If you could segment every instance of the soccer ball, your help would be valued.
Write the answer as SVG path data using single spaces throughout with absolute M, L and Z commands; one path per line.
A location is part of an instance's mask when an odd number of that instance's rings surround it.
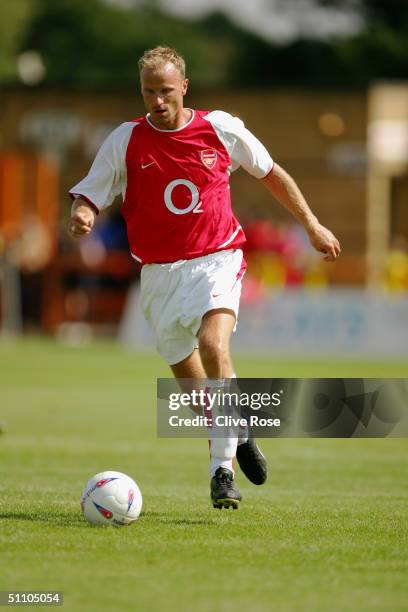
M 82 512 L 87 521 L 94 525 L 102 525 L 125 526 L 137 520 L 141 511 L 142 505 L 142 496 L 139 488 L 135 482 L 127 475 L 116 471 L 107 471 L 96 474 L 89 480 L 84 489 L 81 498 L 81 506 Z

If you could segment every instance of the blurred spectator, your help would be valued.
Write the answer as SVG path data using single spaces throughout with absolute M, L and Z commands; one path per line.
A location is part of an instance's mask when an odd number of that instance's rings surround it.
M 404 236 L 396 235 L 392 239 L 390 249 L 387 257 L 385 277 L 385 285 L 388 290 L 395 291 L 408 291 L 408 241 Z
M 302 228 L 292 223 L 276 224 L 269 220 L 259 219 L 248 223 L 245 229 L 247 238 L 246 251 L 246 256 L 248 264 L 248 276 L 246 282 L 251 278 L 252 287 L 254 278 L 259 284 L 257 291 L 259 295 L 263 293 L 262 289 L 269 287 L 281 287 L 323 286 L 327 285 L 327 279 L 321 262 L 317 254 L 311 251 L 307 236 Z M 256 295 L 252 289 L 252 295 Z

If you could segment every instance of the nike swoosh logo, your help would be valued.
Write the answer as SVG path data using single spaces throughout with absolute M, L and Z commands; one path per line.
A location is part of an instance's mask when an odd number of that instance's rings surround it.
M 155 162 L 153 161 L 147 164 L 143 164 L 142 163 L 141 168 L 144 169 L 154 164 Z

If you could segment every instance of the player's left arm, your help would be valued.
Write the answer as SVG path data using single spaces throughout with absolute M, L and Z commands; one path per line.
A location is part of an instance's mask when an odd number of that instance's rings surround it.
M 341 251 L 340 244 L 338 240 L 330 230 L 320 224 L 318 220 L 309 207 L 302 193 L 293 178 L 281 167 L 275 162 L 272 169 L 261 181 L 280 204 L 290 211 L 293 216 L 303 225 L 309 237 L 310 242 L 316 250 L 325 254 L 324 261 L 334 261 L 339 255 Z
M 325 261 L 334 261 L 340 253 L 340 245 L 338 240 L 328 229 L 321 225 L 310 209 L 300 190 L 290 175 L 274 162 L 264 145 L 245 126 L 242 120 L 222 111 L 214 111 L 205 117 L 213 126 L 218 136 L 228 151 L 232 162 L 231 169 L 233 170 L 240 166 L 252 176 L 261 180 L 274 197 L 293 214 L 296 219 L 303 225 L 308 234 L 312 246 L 317 250 L 325 254 Z

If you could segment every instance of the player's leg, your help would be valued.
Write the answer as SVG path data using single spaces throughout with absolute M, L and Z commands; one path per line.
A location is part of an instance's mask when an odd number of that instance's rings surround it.
M 190 393 L 194 390 L 200 390 L 205 387 L 205 380 L 207 376 L 202 364 L 199 352 L 197 346 L 186 358 L 179 362 L 170 366 L 174 376 L 176 378 L 181 389 L 185 393 Z M 191 410 L 202 416 L 204 407 L 199 406 L 195 407 L 191 406 Z
M 229 339 L 235 320 L 235 315 L 222 316 L 229 324 L 221 326 L 220 332 L 212 320 L 209 327 L 210 318 L 206 316 L 203 327 L 201 317 L 197 317 L 197 324 L 194 330 L 190 329 L 185 325 L 180 325 L 179 320 L 186 297 L 180 298 L 178 289 L 183 279 L 182 270 L 169 266 L 154 266 L 147 267 L 142 277 L 142 309 L 155 334 L 158 351 L 168 363 L 183 392 L 190 392 L 196 388 L 201 389 L 208 381 L 208 377 L 231 377 L 232 367 L 225 358 L 215 355 L 215 361 L 221 370 L 214 370 L 211 364 L 208 373 L 203 365 L 199 350 L 197 350 L 197 330 L 201 325 L 205 332 L 203 345 L 207 347 L 206 355 L 208 362 L 216 347 L 211 344 L 209 335 L 214 334 L 219 346 L 229 346 Z M 224 468 L 218 463 L 220 469 L 216 479 L 212 480 L 212 489 L 216 481 L 218 494 L 213 502 L 220 504 L 219 498 L 227 506 L 237 507 L 241 495 L 232 487 L 233 472 Z M 230 453 L 232 459 L 236 452 L 236 441 Z M 196 304 L 191 309 L 195 315 Z M 222 355 L 230 354 L 222 351 Z M 156 290 L 160 286 L 160 293 Z M 162 295 L 164 299 L 157 299 Z
M 198 348 L 195 348 L 192 353 L 180 362 L 176 364 L 170 366 L 175 378 L 180 379 L 203 379 L 207 377 L 206 371 L 203 366 Z
M 220 309 L 210 298 L 214 292 L 214 276 L 204 273 L 201 278 L 201 285 L 197 287 L 197 270 L 193 270 L 194 284 L 194 291 L 186 292 L 183 282 L 187 276 L 181 267 L 156 265 L 144 266 L 142 271 L 141 296 L 142 308 L 148 322 L 154 331 L 159 352 L 169 364 L 176 378 L 188 385 L 195 384 L 195 380 L 209 377 L 228 378 L 234 374 L 229 349 L 229 341 L 235 322 L 235 314 L 238 310 L 240 287 L 239 271 L 242 259 L 237 252 L 233 257 L 228 256 L 227 265 L 232 265 L 233 270 L 225 270 L 223 260 L 215 272 L 222 276 L 217 281 L 218 302 L 226 300 L 226 303 L 220 303 Z M 216 445 L 214 452 L 215 457 L 225 458 L 225 448 L 219 453 Z M 203 358 L 195 348 L 197 344 L 197 335 L 201 341 Z M 236 442 L 232 451 L 227 451 L 228 459 L 236 453 Z M 197 317 L 197 313 L 200 309 L 200 303 L 205 314 Z M 189 262 L 190 269 L 196 267 L 196 262 Z M 225 487 L 229 487 L 231 483 L 226 479 Z M 204 366 L 203 359 L 208 367 L 208 372 Z M 225 286 L 230 281 L 232 287 Z M 181 379 L 190 379 L 189 383 Z M 233 477 L 232 469 L 229 474 Z M 218 254 L 217 259 L 223 256 Z
M 201 387 L 202 379 L 206 379 L 206 390 L 213 393 L 217 392 L 223 379 L 232 378 L 233 372 L 229 351 L 229 339 L 235 324 L 235 313 L 226 309 L 220 309 L 216 311 L 211 311 L 204 316 L 198 336 L 200 350 L 194 350 L 183 360 L 170 366 L 174 375 L 185 392 L 191 392 L 192 388 Z M 223 438 L 211 435 L 211 428 L 209 431 L 211 490 L 211 496 L 214 507 L 237 508 L 241 499 L 240 493 L 236 489 L 233 482 L 233 476 L 232 461 L 236 453 L 237 438 L 230 436 Z
M 216 379 L 226 378 L 230 378 L 234 376 L 234 371 L 231 359 L 230 350 L 230 340 L 236 321 L 235 313 L 231 310 L 224 308 L 220 308 L 211 310 L 204 315 L 198 335 L 199 345 L 199 350 L 202 364 L 208 377 Z
M 235 313 L 227 309 L 216 309 L 208 312 L 203 318 L 201 327 L 198 335 L 201 360 L 208 376 L 212 378 L 231 378 L 235 376 L 230 351 L 230 340 L 235 324 Z M 242 471 L 253 484 L 259 485 L 264 483 L 267 478 L 267 461 L 258 446 L 255 439 L 247 434 L 238 439 L 234 437 L 214 439 L 211 443 L 211 465 L 210 470 L 212 477 L 220 465 L 232 471 L 232 462 L 235 455 Z
M 209 389 L 214 393 L 224 389 L 224 380 L 233 378 L 234 372 L 230 352 L 230 338 L 235 325 L 236 319 L 234 311 L 226 308 L 211 309 L 203 316 L 198 336 L 200 357 L 208 378 Z M 215 508 L 237 508 L 242 497 L 234 484 L 233 460 L 236 454 L 238 438 L 232 430 L 226 427 L 226 437 L 221 437 L 219 427 L 214 434 L 210 431 L 210 464 L 211 486 L 211 498 Z
M 236 452 L 236 440 L 213 438 L 209 440 L 211 462 L 210 466 L 211 476 L 211 495 L 214 507 L 221 508 L 230 506 L 237 508 L 241 497 L 233 484 L 232 460 Z M 195 349 L 190 355 L 180 362 L 170 366 L 174 375 L 178 379 L 183 391 L 190 392 L 194 388 L 199 387 L 202 379 L 212 378 L 213 379 L 226 378 L 231 368 L 226 362 L 219 371 L 211 366 L 209 370 L 210 375 L 204 368 L 199 350 Z M 215 348 L 208 342 L 209 347 L 208 354 Z M 224 363 L 218 355 L 215 362 Z M 210 327 L 213 328 L 216 321 L 212 321 Z M 222 337 L 226 333 L 222 329 Z M 216 391 L 215 386 L 211 390 Z M 215 456 L 214 452 L 221 457 Z

